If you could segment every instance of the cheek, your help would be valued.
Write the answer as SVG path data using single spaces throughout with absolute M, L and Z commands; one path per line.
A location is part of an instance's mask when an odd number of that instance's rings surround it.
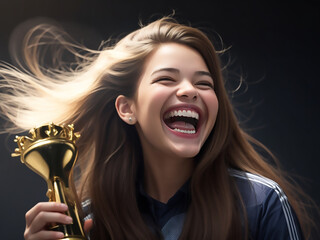
M 204 98 L 203 98 L 208 111 L 208 117 L 215 121 L 218 111 L 219 105 L 218 100 L 216 94 L 209 94 L 209 93 L 205 95 Z
M 164 104 L 165 98 L 166 100 L 167 94 L 163 91 L 159 91 L 161 90 L 155 91 L 145 90 L 143 94 L 140 94 L 137 100 L 136 110 L 137 116 L 136 116 L 138 121 L 147 121 L 153 121 L 157 122 L 157 119 L 161 120 L 161 110 Z M 142 122 L 140 123 L 143 124 Z
M 168 96 L 168 94 L 160 88 L 158 89 L 147 89 L 142 93 L 138 99 L 138 109 L 148 108 L 149 111 L 160 109 L 161 109 L 165 100 Z

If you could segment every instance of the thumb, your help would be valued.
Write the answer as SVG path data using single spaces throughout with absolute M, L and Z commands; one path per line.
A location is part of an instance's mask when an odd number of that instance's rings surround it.
M 92 229 L 93 225 L 93 220 L 91 219 L 89 219 L 85 221 L 84 224 L 84 232 L 87 233 Z

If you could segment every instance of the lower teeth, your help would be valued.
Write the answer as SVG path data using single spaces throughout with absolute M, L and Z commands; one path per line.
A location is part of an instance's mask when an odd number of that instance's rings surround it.
M 175 128 L 174 131 L 175 131 L 188 134 L 195 134 L 196 131 L 194 130 L 183 130 Z

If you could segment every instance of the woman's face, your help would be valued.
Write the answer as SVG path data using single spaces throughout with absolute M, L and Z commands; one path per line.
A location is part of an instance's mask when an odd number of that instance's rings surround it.
M 137 121 L 136 126 L 141 141 L 144 154 L 148 156 L 190 158 L 198 154 L 200 150 L 214 126 L 218 110 L 218 101 L 215 93 L 213 89 L 214 82 L 202 57 L 198 52 L 184 45 L 173 43 L 169 43 L 161 45 L 149 56 L 145 64 L 143 72 L 139 80 L 136 94 L 133 103 L 134 115 Z

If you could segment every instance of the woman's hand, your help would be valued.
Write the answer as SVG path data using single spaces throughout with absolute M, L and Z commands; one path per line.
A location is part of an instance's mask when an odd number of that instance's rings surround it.
M 49 224 L 55 223 L 68 224 L 72 224 L 72 218 L 66 215 L 65 213 L 68 209 L 68 205 L 54 202 L 43 202 L 37 204 L 25 214 L 26 220 L 26 228 L 24 234 L 25 240 L 31 240 L 35 239 L 40 240 L 44 240 L 48 239 L 53 240 L 60 239 L 64 237 L 63 232 L 51 231 L 46 228 L 51 225 Z M 84 226 L 84 230 L 86 233 L 89 232 L 93 225 L 92 219 L 90 219 L 85 221 Z
M 26 228 L 24 234 L 25 240 L 31 240 L 38 239 L 36 240 L 55 239 L 60 239 L 64 237 L 63 232 L 51 231 L 46 228 L 52 223 L 71 224 L 73 219 L 65 214 L 68 209 L 67 205 L 59 203 L 53 202 L 43 202 L 37 204 L 25 214 L 26 220 Z
M 26 220 L 26 228 L 24 234 L 25 239 L 28 240 L 39 239 L 37 240 L 54 239 L 60 239 L 64 237 L 63 232 L 51 231 L 46 228 L 52 223 L 71 224 L 73 219 L 65 214 L 68 209 L 67 205 L 59 203 L 53 202 L 43 202 L 37 204 L 25 214 Z

